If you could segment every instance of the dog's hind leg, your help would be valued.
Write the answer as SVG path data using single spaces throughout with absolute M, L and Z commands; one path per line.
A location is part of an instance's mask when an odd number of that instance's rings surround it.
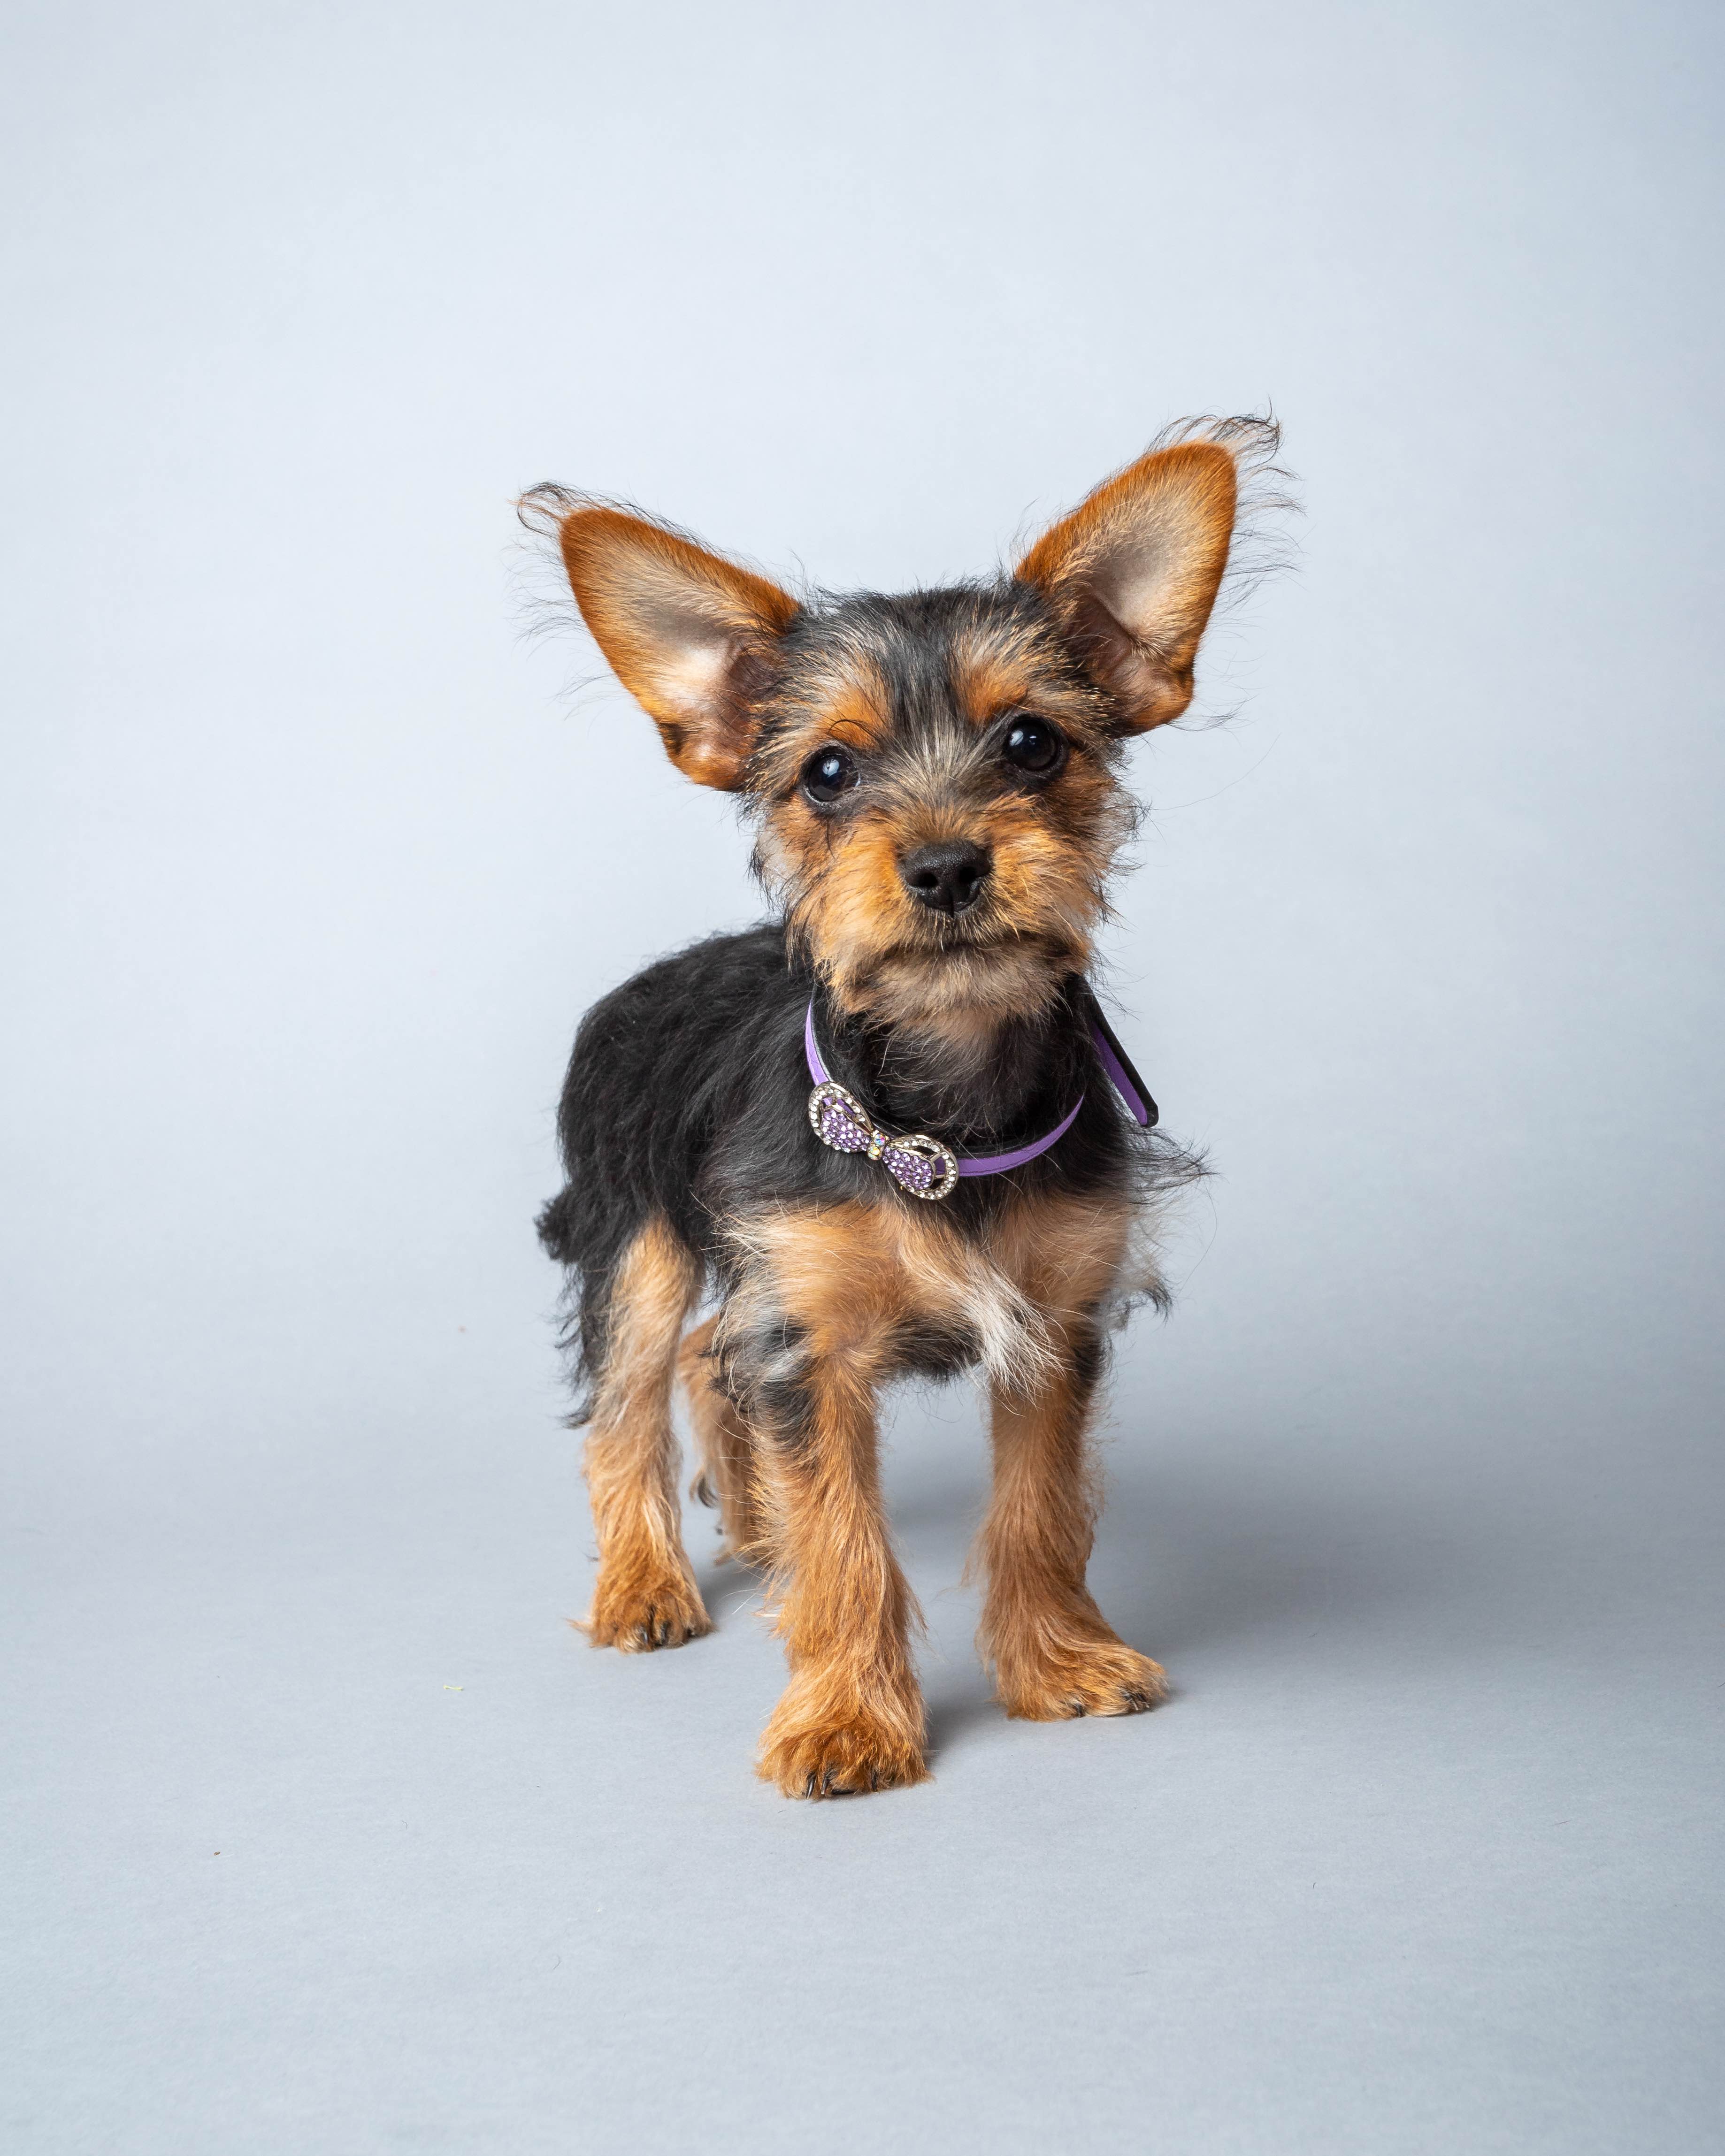
M 678 1486 L 679 1451 L 670 1419 L 670 1398 L 679 1338 L 701 1286 L 701 1261 L 662 1219 L 654 1219 L 640 1230 L 620 1260 L 608 1292 L 604 1360 L 595 1389 L 583 1461 L 598 1546 L 599 1569 L 592 1609 L 583 1625 L 593 1644 L 638 1652 L 682 1644 L 711 1628 L 682 1543 Z
M 720 1560 L 737 1558 L 751 1563 L 763 1554 L 766 1526 L 756 1485 L 757 1466 L 754 1439 L 741 1414 L 718 1383 L 712 1341 L 718 1321 L 716 1315 L 687 1334 L 678 1355 L 679 1374 L 701 1455 L 701 1467 L 691 1486 L 691 1494 L 719 1508 L 723 1540 Z

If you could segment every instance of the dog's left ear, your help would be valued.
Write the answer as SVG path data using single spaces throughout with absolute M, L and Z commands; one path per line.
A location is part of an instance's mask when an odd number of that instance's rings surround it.
M 557 536 L 571 587 L 587 625 L 619 679 L 655 721 L 667 753 L 686 777 L 723 791 L 737 790 L 755 732 L 757 701 L 777 673 L 779 639 L 798 612 L 798 603 L 779 587 L 665 527 L 600 503 L 580 502 L 571 509 L 565 496 L 558 504 Z
M 1194 660 L 1228 558 L 1238 499 L 1235 457 L 1226 447 L 1200 439 L 1151 452 L 1097 488 L 1080 506 L 1048 531 L 1020 562 L 1014 575 L 1043 591 L 1093 672 L 1119 701 L 1124 732 L 1137 733 L 1179 716 L 1192 700 Z

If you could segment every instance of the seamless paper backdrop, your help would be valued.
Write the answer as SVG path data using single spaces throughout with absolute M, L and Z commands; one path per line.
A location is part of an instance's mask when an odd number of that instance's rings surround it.
M 1719 17 L 1687 6 L 547 7 L 14 7 L 7 24 L 3 898 L 8 1760 L 18 1837 L 7 1874 L 8 2144 L 29 2151 L 788 2148 L 836 2135 L 939 2149 L 1702 2150 L 1717 2124 L 1721 1158 Z M 1178 415 L 1276 408 L 1302 502 L 1293 563 L 1213 634 L 1194 722 L 1134 752 L 1147 816 L 1106 976 L 1166 1122 L 1217 1168 L 1173 1244 L 1178 1312 L 1122 1346 L 1096 1576 L 1110 1612 L 1183 1688 L 1145 1722 L 1045 1732 L 999 1722 L 970 1658 L 961 1550 L 983 1471 L 974 1404 L 960 1391 L 894 1409 L 892 1486 L 929 1630 L 936 1783 L 855 1806 L 786 1807 L 748 1776 L 778 1661 L 741 1581 L 711 1577 L 721 1630 L 676 1657 L 590 1656 L 561 1621 L 585 1605 L 591 1555 L 531 1216 L 555 1184 L 552 1107 L 578 1014 L 648 956 L 758 912 L 730 803 L 688 786 L 576 635 L 526 636 L 545 587 L 510 503 L 542 478 L 630 497 L 789 579 L 891 588 L 986 571 Z

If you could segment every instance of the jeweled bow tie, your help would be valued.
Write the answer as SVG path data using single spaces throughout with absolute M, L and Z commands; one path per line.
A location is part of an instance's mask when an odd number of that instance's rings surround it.
M 852 1094 L 835 1082 L 827 1079 L 815 1086 L 809 1102 L 809 1122 L 822 1142 L 838 1152 L 865 1153 L 869 1160 L 878 1161 L 902 1188 L 918 1198 L 932 1200 L 947 1197 L 961 1173 L 961 1165 L 952 1149 L 926 1134 L 893 1135 L 876 1126 Z
M 901 1187 L 916 1198 L 933 1201 L 947 1198 L 960 1178 L 993 1175 L 1025 1164 L 1050 1149 L 1073 1124 L 1083 1104 L 1083 1094 L 1055 1127 L 1039 1138 L 1007 1152 L 961 1158 L 946 1144 L 924 1133 L 894 1134 L 876 1125 L 853 1095 L 829 1077 L 815 1037 L 813 996 L 804 1019 L 805 1060 L 814 1085 L 808 1110 L 811 1128 L 824 1144 L 839 1152 L 863 1154 L 882 1165 Z M 1139 1125 L 1147 1128 L 1158 1121 L 1158 1111 L 1102 1014 L 1086 983 L 1082 992 L 1092 1042 L 1111 1082 Z

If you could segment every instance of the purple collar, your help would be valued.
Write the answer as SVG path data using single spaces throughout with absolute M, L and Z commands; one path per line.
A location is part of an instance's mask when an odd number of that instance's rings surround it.
M 1082 1093 L 1059 1123 L 1037 1139 L 1009 1152 L 962 1158 L 943 1142 L 925 1134 L 895 1135 L 879 1127 L 852 1094 L 832 1080 L 819 1052 L 815 1033 L 814 998 L 811 995 L 804 1024 L 805 1060 L 814 1086 L 808 1110 L 811 1127 L 822 1142 L 834 1151 L 863 1154 L 882 1165 L 901 1188 L 917 1198 L 932 1201 L 947 1198 L 959 1178 L 993 1175 L 1021 1167 L 1050 1150 L 1073 1125 L 1086 1097 Z M 1083 991 L 1090 1035 L 1106 1074 L 1138 1124 L 1149 1128 L 1157 1122 L 1157 1111 L 1086 984 Z

